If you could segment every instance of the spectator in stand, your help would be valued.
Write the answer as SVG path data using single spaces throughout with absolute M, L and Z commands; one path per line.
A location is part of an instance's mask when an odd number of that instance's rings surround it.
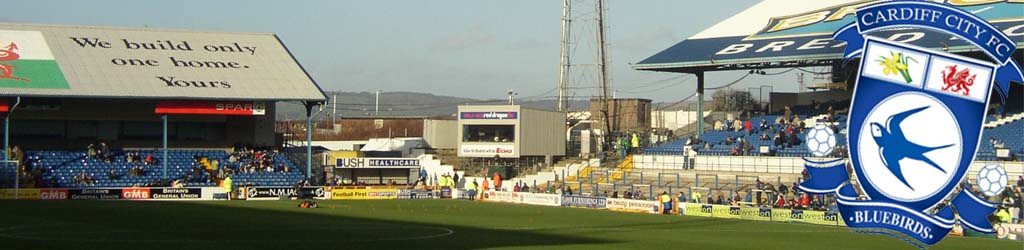
M 749 140 L 744 139 L 741 144 L 741 155 L 746 155 L 753 149 L 752 146 L 752 145 Z
M 94 159 L 97 158 L 98 154 L 98 151 L 96 146 L 94 145 L 96 144 L 89 144 L 87 148 L 87 154 L 88 158 Z
M 108 179 L 111 180 L 115 180 L 119 179 L 119 177 L 114 169 L 110 169 L 107 174 Z
M 732 126 L 732 130 L 736 132 L 739 132 L 743 130 L 743 123 L 741 120 L 737 119 L 735 121 L 734 119 Z
M 793 133 L 789 135 L 789 142 L 788 140 L 789 145 L 794 146 L 799 145 L 801 144 L 801 140 L 798 138 L 797 134 Z
M 513 191 L 515 192 L 519 192 L 521 191 L 521 187 L 519 182 L 517 182 L 514 186 Z
M 767 119 L 762 119 L 760 125 L 759 124 L 759 129 L 762 131 L 766 131 L 771 129 L 771 126 L 768 124 Z
M 790 107 L 789 106 L 785 106 L 784 109 L 784 114 L 783 119 L 788 120 L 792 117 L 792 111 Z M 783 123 L 785 123 L 784 121 Z
M 530 192 L 530 187 L 527 183 L 523 183 L 523 185 L 521 187 L 521 192 Z
M 626 190 L 625 192 L 624 190 L 623 198 L 626 199 L 630 199 L 632 198 L 632 194 L 631 190 Z
M 156 158 L 151 155 L 147 155 L 144 160 L 145 164 L 148 165 L 155 165 L 156 163 Z
M 724 131 L 724 124 L 721 119 L 717 119 L 714 124 L 714 130 L 717 131 Z
M 763 133 L 762 133 L 759 138 L 762 141 L 769 141 L 771 138 L 767 135 L 769 134 Z
M 630 146 L 631 152 L 635 154 L 640 152 L 640 148 L 641 146 L 639 138 L 637 134 L 636 133 L 632 133 L 632 136 L 630 142 L 631 142 Z
M 781 195 L 781 194 L 777 196 L 775 203 L 775 208 L 785 208 L 786 206 L 786 201 L 783 195 Z
M 711 195 L 709 194 L 707 198 L 706 204 L 716 204 L 715 201 Z
M 686 196 L 685 196 L 684 192 L 679 192 L 678 195 L 678 200 L 680 203 L 684 203 L 687 202 Z
M 84 173 L 84 169 L 82 173 L 78 175 L 74 175 L 72 178 L 72 183 L 79 184 L 81 184 L 84 179 L 85 171 Z
M 1015 210 L 1012 214 L 1016 214 L 1016 219 L 1015 223 L 1020 223 L 1024 222 L 1024 199 L 1024 195 L 1022 195 L 1022 187 L 1018 186 L 1019 187 L 1014 188 L 1014 192 L 1013 196 L 1014 198 L 1014 202 L 1013 206 Z
M 109 147 L 105 142 L 101 142 L 100 145 L 100 155 L 101 159 L 108 163 L 112 162 L 111 161 Z
M 811 206 L 812 206 L 814 210 L 824 211 L 825 209 L 824 205 L 823 200 L 820 195 L 814 195 L 812 200 L 811 202 Z
M 800 207 L 803 209 L 808 209 L 810 205 L 810 200 L 809 195 L 805 194 L 802 194 L 801 196 L 800 203 Z
M 781 135 L 777 134 L 774 138 L 774 145 L 777 147 L 784 146 L 785 144 L 785 140 Z
M 743 124 L 745 130 L 747 135 L 751 135 L 753 132 L 753 125 L 751 121 L 750 120 L 746 120 Z
M 730 135 L 731 136 L 727 136 L 724 142 L 727 145 L 732 145 L 735 141 L 735 139 Z
M 18 146 L 16 145 L 11 148 L 11 156 L 13 160 L 17 162 L 17 169 L 22 172 L 30 172 L 26 170 L 25 152 Z
M 999 222 L 1004 223 L 1010 223 L 1012 217 L 1006 206 L 1000 206 L 996 213 L 996 217 L 999 219 Z

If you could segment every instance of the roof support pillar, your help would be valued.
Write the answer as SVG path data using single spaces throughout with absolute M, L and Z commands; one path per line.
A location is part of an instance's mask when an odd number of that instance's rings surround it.
M 700 139 L 704 132 L 704 119 L 703 115 L 704 109 L 704 103 L 705 81 L 705 76 L 703 70 L 695 73 L 697 80 L 697 87 L 696 91 L 697 103 L 697 138 Z
M 313 118 L 312 111 L 314 104 L 313 102 L 306 102 L 305 105 L 307 118 L 306 131 L 306 179 L 311 181 L 312 157 L 311 143 L 312 137 L 312 120 Z
M 168 179 L 168 166 L 169 162 L 168 151 L 168 115 L 166 114 L 161 115 L 162 123 L 162 152 L 163 158 L 162 156 L 163 177 L 164 181 Z
M 15 105 L 12 105 L 4 116 L 4 152 L 5 152 L 3 160 L 5 161 L 4 164 L 9 164 L 11 154 L 10 147 L 10 137 L 9 130 L 10 116 L 14 111 L 20 103 L 21 97 L 16 97 Z M 20 176 L 20 167 L 18 164 L 14 164 L 15 174 L 14 183 L 14 187 L 15 192 L 14 199 L 18 199 L 19 184 Z

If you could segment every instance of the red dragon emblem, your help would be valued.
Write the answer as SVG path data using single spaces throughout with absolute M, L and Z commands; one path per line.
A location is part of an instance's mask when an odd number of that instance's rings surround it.
M 0 51 L 0 79 L 7 79 L 18 80 L 26 82 L 26 83 L 31 81 L 29 79 L 13 76 L 13 72 L 16 66 L 2 63 L 5 62 L 12 61 L 16 60 L 20 58 L 19 54 L 14 51 L 19 49 L 16 43 L 12 42 L 8 45 L 1 48 Z
M 977 75 L 970 75 L 970 68 L 964 68 L 958 72 L 956 64 L 951 66 L 948 66 L 942 71 L 944 86 L 942 90 L 954 93 L 958 93 L 962 90 L 964 96 L 969 96 L 970 88 L 972 86 Z
M 26 82 L 26 83 L 30 81 L 29 79 L 13 76 L 13 72 L 16 66 L 2 63 L 5 62 L 12 61 L 16 60 L 20 58 L 19 54 L 14 51 L 19 49 L 16 43 L 12 42 L 9 45 L 2 47 L 4 49 L 0 49 L 0 79 L 9 79 L 18 80 Z

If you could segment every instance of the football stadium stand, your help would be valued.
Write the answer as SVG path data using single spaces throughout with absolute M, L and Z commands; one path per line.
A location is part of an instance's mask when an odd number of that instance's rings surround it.
M 263 168 L 246 170 L 246 166 L 255 159 L 249 158 L 232 161 L 229 153 L 223 150 L 170 150 L 169 157 L 168 179 L 164 179 L 161 165 L 151 163 L 141 160 L 130 162 L 124 157 L 128 153 L 133 153 L 145 158 L 149 156 L 157 156 L 163 153 L 159 150 L 132 150 L 113 152 L 109 162 L 95 158 L 89 158 L 86 151 L 71 151 L 51 150 L 47 151 L 28 151 L 28 159 L 29 171 L 38 169 L 41 174 L 41 183 L 36 187 L 61 187 L 65 188 L 155 186 L 169 186 L 171 180 L 182 180 L 185 186 L 196 187 L 217 186 L 217 171 L 210 168 L 209 163 L 204 164 L 201 158 L 207 158 L 206 162 L 219 162 L 237 185 L 270 186 L 290 186 L 303 179 L 304 175 L 295 164 L 282 154 L 273 154 L 273 171 L 267 171 Z M 141 168 L 141 171 L 132 173 L 134 168 Z
M 809 128 L 813 128 L 816 124 L 835 125 L 836 132 L 845 134 L 847 117 L 842 110 L 836 113 L 834 122 L 828 122 L 824 119 L 826 115 L 821 111 L 802 106 L 793 108 L 793 114 L 806 120 L 804 128 L 794 130 L 800 142 L 794 144 L 785 139 L 780 145 L 773 140 L 780 130 L 785 130 L 785 126 L 774 123 L 779 117 L 785 115 L 776 113 L 758 116 L 752 116 L 749 120 L 754 124 L 752 133 L 727 128 L 723 130 L 708 130 L 700 139 L 708 145 L 698 144 L 694 145 L 694 149 L 701 155 L 711 156 L 766 155 L 785 157 L 812 157 L 811 151 L 801 144 Z M 1021 160 L 1024 155 L 1024 139 L 1019 136 L 1020 131 L 1024 131 L 1024 113 L 1020 114 L 1009 115 L 1002 119 L 998 119 L 993 115 L 986 117 L 988 122 L 983 131 L 982 141 L 977 152 L 976 159 L 984 161 L 991 161 L 1011 159 Z M 644 154 L 651 155 L 685 155 L 683 150 L 690 138 L 678 138 L 644 150 Z M 747 151 L 737 151 L 741 140 L 750 142 L 751 146 Z M 1006 148 L 1009 152 L 1007 156 L 1003 158 L 997 156 L 997 146 Z M 766 121 L 771 128 L 767 132 L 759 128 L 760 121 Z M 846 146 L 845 136 L 837 136 L 837 146 Z M 770 153 L 762 154 L 760 150 L 761 145 L 768 147 Z M 770 139 L 761 141 L 760 135 L 767 133 Z M 728 125 L 733 121 L 723 121 Z

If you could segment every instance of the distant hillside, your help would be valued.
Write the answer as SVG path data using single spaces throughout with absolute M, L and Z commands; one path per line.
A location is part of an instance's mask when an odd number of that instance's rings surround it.
M 379 116 L 453 116 L 457 111 L 457 106 L 467 104 L 477 105 L 494 104 L 505 104 L 508 100 L 483 100 L 468 98 L 448 96 L 441 96 L 427 93 L 405 92 L 385 92 L 381 95 Z M 373 116 L 374 110 L 375 92 L 327 92 L 328 98 L 337 98 L 337 112 L 340 117 L 365 116 Z M 305 110 L 300 104 L 293 103 L 278 103 L 277 120 L 296 120 L 305 119 Z M 557 101 L 552 99 L 524 101 L 517 100 L 516 104 L 534 108 L 553 110 L 557 109 Z M 569 103 L 570 110 L 589 110 L 590 106 L 589 101 L 577 100 Z M 685 109 L 688 103 L 680 103 L 666 109 L 672 110 Z M 317 118 L 325 119 L 333 106 L 329 105 Z M 656 103 L 652 106 L 658 108 L 672 103 Z

